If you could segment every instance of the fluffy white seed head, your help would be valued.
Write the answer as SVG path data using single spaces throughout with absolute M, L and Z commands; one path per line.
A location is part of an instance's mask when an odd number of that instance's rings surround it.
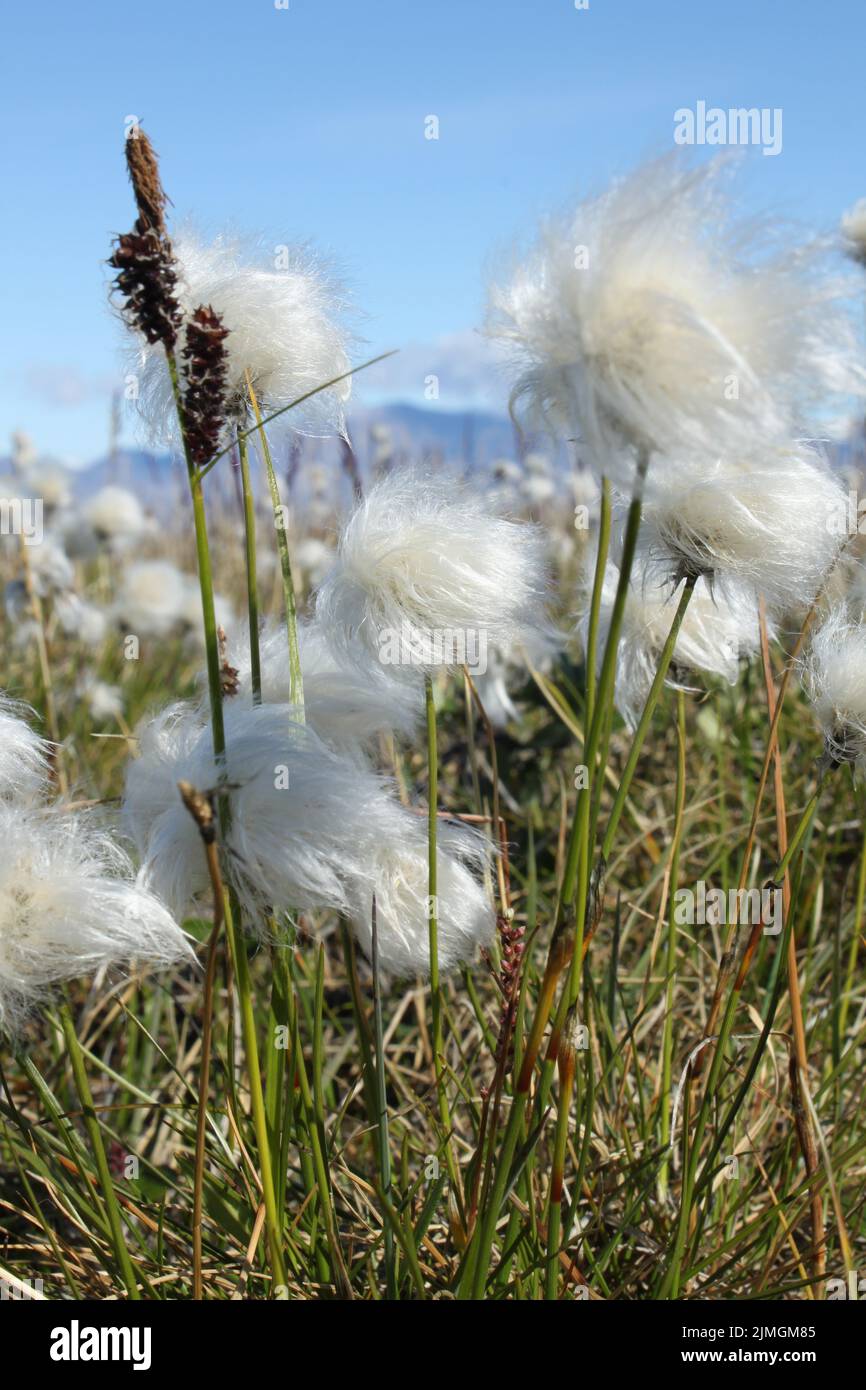
M 81 598 L 73 592 L 69 592 L 57 596 L 54 603 L 54 613 L 64 634 L 88 647 L 99 648 L 105 639 L 108 623 L 105 610 Z
M 823 732 L 828 753 L 836 760 L 853 762 L 858 775 L 866 774 L 866 625 L 852 620 L 845 603 L 838 603 L 832 607 L 812 633 L 803 667 L 804 684 Z
M 339 870 L 338 848 L 359 806 L 378 799 L 383 790 L 379 780 L 325 748 L 310 729 L 299 724 L 292 706 L 270 704 L 253 707 L 235 700 L 225 703 L 227 770 L 232 814 L 229 847 L 230 872 L 252 926 L 261 928 L 269 905 L 279 911 L 344 905 L 345 897 Z M 178 912 L 189 910 L 198 895 L 208 891 L 208 876 L 197 829 L 180 801 L 176 784 L 184 779 L 203 791 L 218 786 L 211 733 L 203 710 L 185 703 L 169 707 L 138 731 L 140 756 L 128 766 L 123 806 L 126 823 L 138 846 L 147 883 Z
M 317 537 L 305 537 L 293 549 L 292 557 L 293 565 L 304 578 L 310 588 L 317 588 L 325 579 L 334 561 L 335 555 L 333 548 Z
M 31 805 L 42 799 L 46 792 L 49 772 L 49 745 L 37 735 L 26 720 L 32 713 L 27 706 L 0 696 L 0 803 L 14 805 Z
M 127 489 L 114 485 L 107 485 L 101 489 L 82 506 L 83 518 L 92 529 L 98 540 L 116 548 L 135 541 L 143 534 L 147 526 L 147 520 L 137 496 Z
M 229 332 L 225 342 L 227 361 L 227 406 L 230 416 L 245 418 L 246 376 L 248 372 L 264 415 L 274 412 L 349 370 L 347 334 L 339 322 L 342 309 L 339 293 L 321 265 L 305 249 L 252 243 L 224 235 L 207 244 L 190 231 L 183 231 L 172 240 L 179 271 L 179 300 L 186 319 L 201 305 L 211 306 Z M 140 352 L 141 376 L 140 411 L 156 438 L 174 440 L 177 430 L 175 409 L 162 348 L 144 345 Z M 286 418 L 294 428 L 320 434 L 343 428 L 343 406 L 350 394 L 350 377 L 339 384 L 315 395 Z
M 429 972 L 428 851 L 426 820 L 392 801 L 384 808 L 378 825 L 379 835 L 365 873 L 354 878 L 349 888 L 354 932 L 368 959 L 372 959 L 372 906 L 375 893 L 379 966 L 388 976 L 405 977 Z M 440 968 L 445 972 L 473 959 L 479 949 L 490 944 L 495 924 L 492 908 L 480 881 L 488 854 L 483 838 L 461 826 L 440 822 L 438 829 L 437 903 L 438 951 Z
M 124 700 L 120 687 L 90 677 L 82 686 L 82 692 L 92 719 L 98 723 L 113 722 L 124 715 Z
M 310 728 L 294 722 L 292 706 L 267 704 L 253 708 L 234 700 L 226 704 L 227 776 L 232 814 L 228 845 L 229 871 L 251 929 L 264 931 L 267 914 L 330 909 L 349 916 L 365 948 L 373 892 L 380 904 L 380 961 L 385 972 L 424 971 L 427 916 L 415 899 L 417 845 L 425 843 L 423 820 L 396 802 L 385 779 L 327 747 Z M 123 806 L 125 819 L 141 853 L 144 882 L 181 913 L 209 888 L 198 831 L 180 801 L 176 785 L 181 778 L 204 790 L 218 783 L 210 732 L 195 706 L 171 707 L 140 731 L 140 757 L 129 765 Z M 472 835 L 454 830 L 440 856 L 440 877 L 447 890 L 441 928 L 444 960 L 463 959 L 470 946 L 486 938 L 493 920 L 480 886 L 459 865 L 478 861 L 483 849 Z M 410 856 L 397 875 L 393 865 L 401 853 Z
M 798 432 L 805 407 L 824 404 L 827 390 L 862 390 L 863 376 L 839 278 L 828 266 L 828 247 L 796 240 L 792 248 L 756 246 L 758 230 L 733 223 L 722 177 L 724 159 L 689 169 L 672 156 L 638 169 L 600 196 L 581 203 L 574 213 L 548 221 L 529 257 L 492 291 L 489 331 L 509 347 L 514 365 L 514 400 L 524 402 L 532 419 L 579 435 L 589 465 L 631 491 L 635 449 L 666 454 L 686 449 L 700 460 L 722 451 L 771 446 Z
M 321 740 L 336 750 L 350 755 L 363 750 L 381 733 L 394 733 L 410 739 L 416 732 L 423 713 L 423 692 L 420 679 L 396 679 L 360 645 L 349 655 L 343 647 L 334 647 L 320 621 L 299 624 L 299 643 L 304 693 L 305 719 Z M 286 628 L 283 622 L 271 622 L 260 635 L 262 697 L 266 703 L 289 705 L 291 701 L 291 679 Z M 250 700 L 252 691 L 248 641 L 243 635 L 231 652 L 231 663 L 238 669 L 240 686 L 238 699 Z
M 164 906 L 134 880 L 126 854 L 91 820 L 81 814 L 27 810 L 0 803 L 0 1028 L 13 1033 L 33 1009 L 41 1005 L 55 983 L 88 975 L 101 968 L 142 962 L 161 969 L 192 955 L 190 943 Z
M 733 685 L 738 678 L 740 657 L 749 657 L 759 648 L 758 599 L 745 585 L 731 585 L 711 592 L 704 578 L 698 580 L 686 611 L 674 650 L 667 683 L 682 688 L 690 673 L 715 674 Z M 670 630 L 682 591 L 682 584 L 675 590 L 637 560 L 632 572 L 617 655 L 614 701 L 630 729 L 637 724 L 657 670 L 659 657 Z M 619 575 L 617 567 L 609 561 L 605 574 L 599 623 L 598 658 L 600 663 L 609 632 Z M 586 606 L 578 625 L 584 651 L 588 640 L 589 604 L 593 577 L 591 570 L 586 577 Z
M 34 587 L 41 598 L 62 593 L 70 589 L 74 582 L 74 567 L 58 537 L 45 533 L 39 543 L 27 546 L 27 558 Z
M 744 584 L 763 594 L 772 609 L 792 613 L 813 601 L 844 540 L 846 496 L 840 480 L 824 464 L 819 456 L 801 446 L 767 462 L 766 466 L 752 468 L 718 460 L 692 485 L 672 474 L 658 485 L 646 502 L 641 542 L 650 563 L 668 578 L 689 571 L 710 575 L 714 582 Z
M 504 519 L 457 480 L 397 468 L 374 485 L 352 515 L 340 537 L 337 562 L 317 596 L 316 611 L 319 623 L 337 640 L 351 646 L 359 642 L 397 674 L 420 667 L 473 665 L 472 649 L 485 646 L 518 647 L 527 633 L 543 628 L 547 579 L 544 536 L 534 526 Z
M 116 622 L 136 635 L 149 637 L 164 636 L 182 621 L 189 591 L 187 578 L 171 563 L 164 561 L 144 561 L 128 566 L 124 571 L 120 589 L 112 608 Z
M 530 474 L 523 479 L 520 488 L 521 497 L 528 508 L 538 508 L 542 507 L 556 496 L 556 485 L 553 478 L 540 474 Z

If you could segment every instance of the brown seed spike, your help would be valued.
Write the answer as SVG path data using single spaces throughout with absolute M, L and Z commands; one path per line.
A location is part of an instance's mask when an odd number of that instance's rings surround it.
M 137 328 L 151 344 L 163 342 L 167 350 L 173 351 L 181 316 L 175 296 L 176 277 L 169 244 L 152 228 L 145 227 L 139 218 L 133 231 L 117 238 L 114 253 L 107 263 L 118 271 L 113 287 L 123 299 L 123 314 L 132 327 Z
M 187 324 L 185 345 L 181 353 L 185 361 L 184 422 L 186 441 L 191 459 L 198 466 L 204 465 L 217 453 L 225 419 L 226 365 L 224 342 L 228 332 L 211 306 L 199 306 Z
M 152 229 L 162 237 L 166 232 L 164 214 L 168 199 L 161 183 L 157 157 L 148 137 L 141 127 L 134 125 L 126 140 L 126 162 L 143 228 Z

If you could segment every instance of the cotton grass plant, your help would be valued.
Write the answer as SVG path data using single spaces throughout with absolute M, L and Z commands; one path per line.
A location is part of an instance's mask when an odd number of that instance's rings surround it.
M 865 1030 L 860 950 L 866 894 L 861 777 L 866 736 L 859 539 L 839 532 L 846 491 L 821 447 L 823 413 L 864 379 L 843 270 L 830 242 L 737 218 L 728 166 L 657 162 L 543 226 L 535 246 L 492 290 L 489 329 L 508 344 L 515 414 L 560 432 L 578 464 L 564 471 L 551 443 L 466 474 L 400 459 L 388 433 L 372 433 L 365 470 L 342 434 L 352 371 L 343 295 L 312 250 L 174 228 L 148 136 L 136 127 L 125 149 L 138 218 L 112 250 L 113 300 L 125 323 L 146 427 L 173 446 L 187 506 L 167 536 L 120 475 L 83 505 L 21 446 L 18 471 L 52 499 L 43 546 L 4 549 L 9 661 L 0 718 L 0 1021 L 4 1034 L 0 1147 L 12 1175 L 3 1190 L 14 1239 L 63 1295 L 131 1298 L 592 1299 L 823 1297 L 831 1273 L 856 1267 L 864 1141 L 855 1082 Z M 736 894 L 731 918 L 691 925 L 677 914 L 682 891 L 706 879 Z M 298 440 L 330 431 L 339 439 L 340 483 Z M 747 891 L 781 893 L 780 920 L 746 919 Z M 730 1154 L 741 1163 L 736 1183 L 719 1175 Z

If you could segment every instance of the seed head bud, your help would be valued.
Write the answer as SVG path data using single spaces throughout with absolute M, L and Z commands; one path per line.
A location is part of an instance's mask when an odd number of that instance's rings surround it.
M 118 271 L 113 285 L 123 302 L 122 313 L 129 326 L 140 331 L 150 345 L 162 342 L 168 351 L 174 350 L 181 316 L 175 293 L 176 279 L 170 247 L 153 228 L 145 227 L 139 219 L 133 231 L 117 237 L 114 253 L 107 263 Z
M 224 344 L 228 332 L 211 306 L 199 306 L 187 324 L 185 344 L 181 352 L 185 363 L 185 385 L 183 399 L 185 437 L 190 456 L 196 465 L 201 466 L 217 453 L 225 421 L 226 359 Z
M 161 183 L 157 158 L 148 136 L 140 127 L 136 126 L 130 131 L 125 148 L 127 167 L 143 229 L 152 229 L 165 238 L 166 230 L 164 217 L 165 207 L 169 201 Z
M 113 285 L 123 302 L 123 315 L 130 327 L 141 332 L 149 344 L 163 343 L 167 351 L 172 352 L 175 345 L 181 313 L 176 296 L 177 279 L 173 252 L 166 232 L 164 212 L 168 200 L 161 184 L 156 156 L 147 136 L 139 127 L 135 127 L 127 138 L 126 147 L 127 166 L 139 214 L 132 232 L 117 237 L 114 252 L 108 263 L 119 272 Z

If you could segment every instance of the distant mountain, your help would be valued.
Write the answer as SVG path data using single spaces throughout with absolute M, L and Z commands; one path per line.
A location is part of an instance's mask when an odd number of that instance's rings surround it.
M 350 433 L 356 453 L 365 462 L 369 462 L 371 432 L 382 425 L 392 431 L 397 452 L 404 452 L 422 460 L 439 459 L 476 465 L 488 464 L 501 457 L 515 457 L 519 447 L 514 427 L 508 418 L 498 414 L 473 410 L 459 412 L 400 403 L 354 413 L 350 421 Z
M 564 454 L 542 438 L 520 445 L 513 424 L 506 416 L 477 410 L 459 412 L 399 403 L 355 409 L 348 421 L 349 438 L 362 477 L 367 476 L 376 464 L 409 460 L 467 468 L 489 468 L 498 458 L 517 458 L 520 448 L 536 447 L 549 455 Z M 171 454 L 126 447 L 70 474 L 75 494 L 83 500 L 111 482 L 129 488 L 157 515 L 167 514 L 186 500 L 185 469 Z M 342 470 L 346 461 L 340 440 L 304 437 L 275 429 L 271 442 L 277 470 L 281 477 L 290 476 L 303 489 L 305 466 L 315 463 Z M 233 491 L 236 486 L 230 456 L 226 456 L 209 482 L 209 496 L 225 488 Z M 0 486 L 14 489 L 9 458 L 0 460 Z
M 548 455 L 561 466 L 566 466 L 570 455 L 567 445 L 554 446 L 546 436 L 520 441 L 512 422 L 504 415 L 480 410 L 450 411 L 433 404 L 423 407 L 405 402 L 356 408 L 349 417 L 348 428 L 352 449 L 362 479 L 383 464 L 410 461 L 446 465 L 468 471 L 489 469 L 498 459 L 515 458 L 533 449 Z M 75 494 L 83 500 L 110 482 L 129 487 L 155 515 L 166 518 L 189 504 L 184 465 L 167 453 L 156 453 L 138 448 L 121 448 L 112 458 L 104 457 L 69 474 Z M 303 494 L 316 464 L 336 471 L 348 495 L 350 473 L 343 444 L 338 439 L 302 437 L 275 427 L 271 440 L 275 466 L 284 485 L 290 481 L 295 496 Z M 847 439 L 825 444 L 824 450 L 832 465 L 845 476 L 866 470 L 863 432 L 858 429 Z M 215 469 L 208 483 L 208 497 L 237 495 L 237 477 L 229 454 Z M 0 458 L 0 495 L 15 496 L 15 483 L 9 459 Z M 262 486 L 259 470 L 253 470 L 258 487 Z

